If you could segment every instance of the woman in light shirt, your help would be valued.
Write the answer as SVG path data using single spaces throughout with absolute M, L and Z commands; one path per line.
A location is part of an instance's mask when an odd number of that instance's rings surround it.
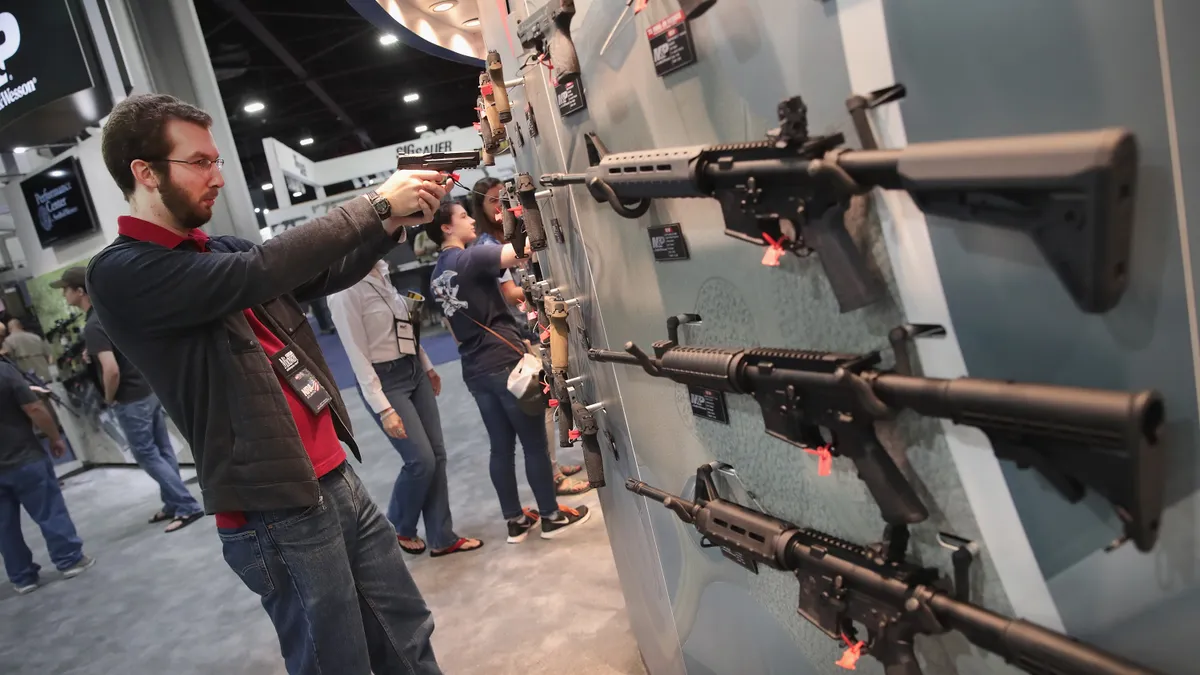
M 427 544 L 416 535 L 417 519 L 422 516 L 432 557 L 481 548 L 481 540 L 460 537 L 454 532 L 450 508 L 446 467 L 446 455 L 436 397 L 440 392 L 441 381 L 419 342 L 416 327 L 410 322 L 408 306 L 389 281 L 387 263 L 381 260 L 361 282 L 329 298 L 329 306 L 338 334 L 348 356 L 367 407 L 405 462 L 396 480 L 386 515 L 395 527 L 401 549 L 412 554 L 423 554 Z

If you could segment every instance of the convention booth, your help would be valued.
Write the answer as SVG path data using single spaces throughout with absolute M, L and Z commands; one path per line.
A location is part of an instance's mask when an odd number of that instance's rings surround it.
M 541 136 L 513 150 L 518 170 L 539 181 L 540 209 L 553 209 L 563 231 L 537 251 L 538 273 L 569 310 L 554 364 L 575 382 L 572 398 L 594 413 L 578 428 L 586 454 L 601 463 L 601 503 L 631 625 L 649 675 L 799 673 L 825 675 L 859 667 L 875 673 L 1148 672 L 1097 660 L 1086 666 L 1072 642 L 1014 638 L 1030 624 L 986 626 L 931 608 L 932 586 L 896 585 L 896 569 L 942 573 L 938 588 L 1004 617 L 1018 617 L 1164 673 L 1196 673 L 1200 647 L 1190 637 L 1200 623 L 1195 462 L 1200 376 L 1189 206 L 1199 198 L 1196 2 L 349 0 L 367 18 L 410 45 L 487 70 L 491 84 L 506 82 L 511 110 L 532 110 Z M 883 386 L 854 373 L 914 367 L 926 378 L 966 377 L 1134 392 L 1155 389 L 1166 403 L 1136 434 L 1150 434 L 1146 447 L 1078 455 L 1087 423 L 1020 462 L 1006 443 L 1031 444 L 1040 432 L 967 405 L 940 421 L 920 403 L 909 413 L 873 397 Z M 1083 268 L 1047 258 L 1029 207 L 1007 229 L 979 225 L 1008 200 L 1051 189 L 1054 171 L 1084 175 L 1086 162 L 1116 162 L 1122 175 L 1136 173 L 1137 192 L 1108 183 L 1127 227 L 1111 265 L 1087 268 L 1120 290 L 1097 303 L 1061 279 Z M 820 217 L 841 194 L 836 228 L 860 249 L 865 269 L 880 276 L 869 307 L 848 302 L 839 265 L 855 262 L 782 225 L 780 192 L 803 203 L 805 223 Z M 1056 165 L 1057 144 L 1011 137 L 1119 128 L 1137 152 L 1093 155 Z M 945 216 L 920 192 L 1005 174 L 1013 191 Z M 1104 487 L 1085 491 L 1040 461 L 1068 467 L 1072 477 L 1137 480 L 1134 510 L 1157 504 L 1157 517 L 1139 523 Z M 848 437 L 801 437 L 818 418 L 875 438 L 863 456 Z M 928 506 L 899 516 L 879 482 L 881 461 L 891 489 L 912 482 L 913 499 Z M 1094 210 L 1078 220 L 1068 209 L 1055 234 L 1112 223 Z M 1069 248 L 1071 257 L 1118 241 L 1104 236 Z M 947 146 L 938 142 L 1005 137 L 1005 142 Z M 850 153 L 884 147 L 875 164 Z M 523 114 L 507 124 L 510 138 L 526 124 Z

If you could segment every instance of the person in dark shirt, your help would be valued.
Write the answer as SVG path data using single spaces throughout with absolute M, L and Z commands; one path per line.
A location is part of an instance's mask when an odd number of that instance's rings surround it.
M 543 538 L 556 538 L 567 528 L 587 521 L 591 515 L 586 507 L 575 509 L 557 504 L 553 476 L 542 413 L 531 415 L 521 409 L 515 396 L 506 389 L 509 373 L 526 352 L 518 326 L 501 294 L 497 281 L 507 268 L 519 261 L 511 244 L 467 247 L 477 238 L 473 220 L 460 203 L 452 201 L 442 204 L 425 230 L 442 249 L 432 275 L 432 294 L 441 306 L 458 343 L 464 381 L 476 401 L 491 443 L 490 472 L 508 527 L 508 543 L 520 543 L 540 518 Z M 536 497 L 538 510 L 521 508 L 515 474 L 515 446 L 518 436 L 523 446 L 527 479 Z
M 124 433 L 135 461 L 159 486 L 162 506 L 149 520 L 150 524 L 169 520 L 165 533 L 175 532 L 203 517 L 204 509 L 187 488 L 181 476 L 177 458 L 171 443 L 164 410 L 158 398 L 137 368 L 113 345 L 94 310 L 85 285 L 85 267 L 73 267 L 64 271 L 60 279 L 51 283 L 50 287 L 61 289 L 67 302 L 85 312 L 87 317 L 83 333 L 86 349 L 93 366 L 99 370 L 103 396 L 106 403 L 111 406 Z
M 225 562 L 260 602 L 274 625 L 286 670 L 291 675 L 391 673 L 441 675 L 430 640 L 435 621 L 402 558 L 394 529 L 379 510 L 346 456 L 361 458 L 348 411 L 300 304 L 337 292 L 361 280 L 378 260 L 403 240 L 404 227 L 429 220 L 445 192 L 446 176 L 434 171 L 397 171 L 380 185 L 262 243 L 204 233 L 224 184 L 220 151 L 211 132 L 212 116 L 167 94 L 144 94 L 127 97 L 113 108 L 102 132 L 101 151 L 107 169 L 129 204 L 129 215 L 117 218 L 118 237 L 90 261 L 85 282 L 105 332 L 143 374 L 192 448 L 205 509 L 214 515 Z
M 94 559 L 83 554 L 81 542 L 66 506 L 53 465 L 33 429 L 34 423 L 50 441 L 50 448 L 55 457 L 62 457 L 67 447 L 49 411 L 15 367 L 6 360 L 0 360 L 0 551 L 8 578 L 18 593 L 25 594 L 38 589 L 40 566 L 36 564 L 22 534 L 20 511 L 22 506 L 41 529 L 51 560 L 64 577 L 73 578 L 94 564 Z

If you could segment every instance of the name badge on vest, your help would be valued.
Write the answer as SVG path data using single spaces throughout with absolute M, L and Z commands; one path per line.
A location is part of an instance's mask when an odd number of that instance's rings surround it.
M 273 365 L 281 378 L 298 396 L 305 404 L 308 409 L 315 415 L 321 412 L 332 400 L 331 396 L 314 376 L 308 368 L 302 366 L 299 358 L 292 348 L 286 347 L 274 355 L 271 359 Z
M 395 322 L 395 328 L 399 350 L 402 355 L 413 355 L 417 354 L 417 340 L 412 322 L 396 319 Z

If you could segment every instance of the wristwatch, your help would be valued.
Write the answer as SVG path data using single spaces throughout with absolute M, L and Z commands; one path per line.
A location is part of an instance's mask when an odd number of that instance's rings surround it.
M 390 202 L 376 191 L 370 191 L 366 196 L 377 214 L 383 222 L 392 216 L 392 210 Z

